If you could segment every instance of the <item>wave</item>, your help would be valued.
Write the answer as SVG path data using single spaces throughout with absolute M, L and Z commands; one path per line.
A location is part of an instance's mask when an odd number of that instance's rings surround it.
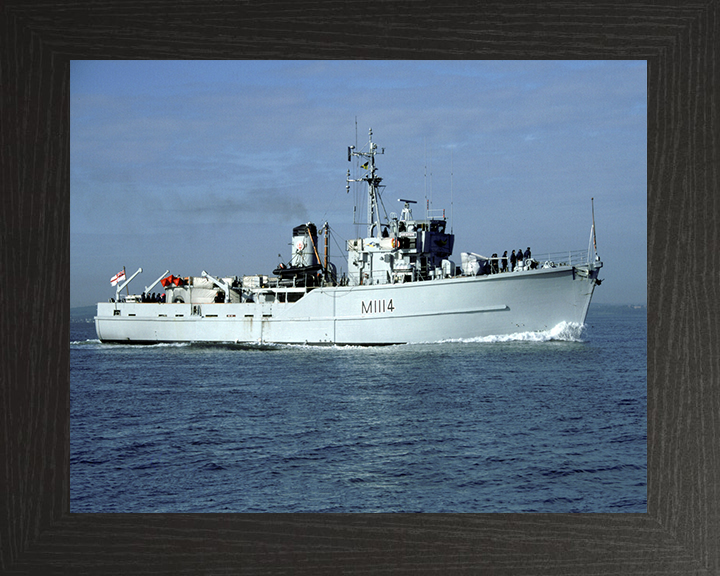
M 70 342 L 70 345 L 75 347 L 84 346 L 92 346 L 104 348 L 121 348 L 125 349 L 136 348 L 146 349 L 146 348 L 169 347 L 187 347 L 193 344 L 190 342 L 173 342 L 163 343 L 141 344 L 133 344 L 108 342 L 104 343 L 97 339 L 88 339 L 84 340 L 75 340 Z
M 553 341 L 576 342 L 584 342 L 582 336 L 585 329 L 585 325 L 572 322 L 567 322 L 563 321 L 551 329 L 543 331 L 533 331 L 521 332 L 504 335 L 493 335 L 482 337 L 477 337 L 462 339 L 444 340 L 439 342 L 487 343 L 506 342 L 518 342 L 522 341 L 531 342 L 548 342 Z
M 84 340 L 80 340 L 72 341 L 70 343 L 71 346 L 96 345 L 100 344 L 100 340 L 98 339 L 88 339 Z

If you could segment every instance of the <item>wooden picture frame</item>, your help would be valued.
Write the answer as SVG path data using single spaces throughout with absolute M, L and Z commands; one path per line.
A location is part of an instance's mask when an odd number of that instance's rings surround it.
M 588 3 L 555 1 L 536 3 L 327 2 L 219 1 L 197 2 L 150 0 L 141 4 L 111 1 L 45 4 L 6 0 L 0 7 L 0 188 L 4 191 L 0 227 L 0 332 L 2 336 L 0 375 L 0 572 L 51 574 L 459 573 L 486 574 L 711 574 L 720 571 L 720 375 L 718 304 L 718 192 L 720 116 L 718 110 L 720 23 L 718 0 L 669 3 L 658 1 Z M 645 59 L 648 71 L 648 514 L 70 514 L 69 485 L 69 351 L 70 177 L 69 62 L 73 59 L 291 58 Z

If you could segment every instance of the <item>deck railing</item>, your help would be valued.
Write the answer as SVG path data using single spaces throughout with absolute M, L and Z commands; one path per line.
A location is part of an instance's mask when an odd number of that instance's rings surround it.
M 591 253 L 587 250 L 573 250 L 568 251 L 532 254 L 531 259 L 537 263 L 537 268 L 543 268 L 546 264 L 549 266 L 580 266 L 589 264 L 592 259 Z M 363 284 L 382 284 L 393 282 L 388 271 L 384 269 L 382 270 L 373 270 L 372 275 L 363 274 Z M 407 271 L 414 279 L 423 280 L 428 280 L 434 277 L 441 277 L 433 275 L 423 276 L 418 269 L 413 272 Z M 489 262 L 493 263 L 497 261 L 497 270 L 499 273 L 502 269 L 502 255 L 495 258 L 488 258 Z M 359 276 L 356 274 L 349 276 L 352 283 L 359 283 Z M 508 255 L 508 271 L 510 268 L 510 260 Z
M 538 264 L 532 267 L 537 268 L 563 266 L 578 266 L 590 264 L 592 257 L 591 252 L 587 250 L 574 250 L 570 251 L 543 253 L 532 253 L 530 259 Z M 495 271 L 502 271 L 502 255 L 495 257 L 489 257 L 488 261 Z M 517 262 L 516 267 L 524 267 L 524 259 L 522 258 Z M 507 260 L 507 267 L 510 271 L 510 258 L 508 255 Z
M 590 255 L 587 250 L 577 250 L 573 251 L 557 252 L 548 253 L 532 254 L 532 259 L 538 261 L 541 265 L 546 262 L 550 262 L 557 266 L 564 265 L 581 265 L 588 264 L 591 259 Z

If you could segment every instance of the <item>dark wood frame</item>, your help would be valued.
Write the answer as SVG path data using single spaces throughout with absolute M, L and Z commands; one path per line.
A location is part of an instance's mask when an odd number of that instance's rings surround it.
M 0 6 L 0 187 L 3 191 L 0 230 L 0 573 L 141 574 L 365 573 L 622 574 L 715 574 L 720 572 L 720 398 L 718 229 L 720 0 L 609 2 L 554 1 L 527 3 L 398 1 L 336 2 L 149 0 L 143 3 L 103 0 L 72 3 L 40 3 L 6 0 Z M 644 59 L 648 61 L 648 514 L 421 514 L 415 515 L 69 514 L 69 63 L 70 59 L 165 58 L 443 58 Z

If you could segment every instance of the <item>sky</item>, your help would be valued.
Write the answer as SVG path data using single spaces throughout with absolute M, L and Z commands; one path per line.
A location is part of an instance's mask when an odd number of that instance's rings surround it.
M 444 210 L 456 239 L 453 260 L 459 265 L 461 251 L 488 255 L 530 246 L 534 255 L 588 249 L 594 200 L 597 251 L 604 263 L 593 301 L 610 304 L 647 304 L 647 62 L 643 61 L 72 61 L 71 66 L 71 307 L 89 306 L 116 295 L 109 279 L 125 266 L 128 277 L 141 266 L 143 270 L 130 285 L 130 293 L 140 293 L 167 270 L 177 276 L 271 274 L 279 263 L 290 261 L 292 227 L 308 222 L 331 225 L 330 257 L 340 271 L 347 271 L 345 241 L 365 235 L 366 227 L 353 224 L 353 205 L 362 195 L 354 184 L 346 193 L 347 169 L 355 177 L 355 162 L 347 162 L 347 146 L 367 147 L 369 128 L 383 154 L 376 157 L 387 212 L 401 213 L 400 197 L 418 200 L 414 216 L 421 216 L 428 201 L 432 210 Z M 365 208 L 360 206 L 354 219 L 364 222 Z

